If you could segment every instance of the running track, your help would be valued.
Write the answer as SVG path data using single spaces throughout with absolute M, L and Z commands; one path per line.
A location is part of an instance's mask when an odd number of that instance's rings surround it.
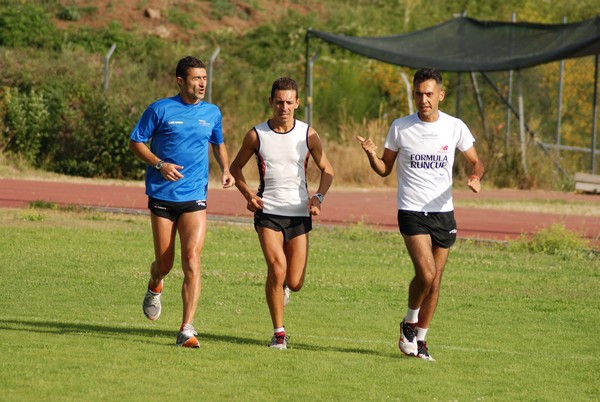
M 142 184 L 99 184 L 40 180 L 0 179 L 0 208 L 25 208 L 33 201 L 53 202 L 62 205 L 77 205 L 127 213 L 147 213 L 147 201 Z M 460 237 L 481 240 L 501 240 L 514 239 L 523 234 L 532 234 L 555 223 L 559 223 L 587 238 L 596 250 L 600 250 L 600 216 L 587 216 L 558 213 L 548 213 L 469 208 L 457 206 L 455 211 Z M 334 225 L 348 225 L 360 223 L 388 230 L 397 230 L 395 190 L 340 190 L 333 188 L 327 195 L 321 216 L 315 218 L 315 224 Z M 592 195 L 542 191 L 496 190 L 487 191 L 485 187 L 479 195 L 466 190 L 454 190 L 454 200 L 500 200 L 553 199 L 581 203 L 588 203 L 600 209 L 600 195 Z M 209 188 L 208 205 L 209 216 L 248 220 L 252 216 L 245 208 L 245 200 L 236 189 L 213 188 Z

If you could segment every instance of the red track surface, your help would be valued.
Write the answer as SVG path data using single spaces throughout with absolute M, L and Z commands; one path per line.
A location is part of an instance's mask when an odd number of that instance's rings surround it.
M 0 179 L 0 207 L 26 208 L 31 201 L 45 201 L 65 205 L 76 205 L 105 208 L 127 212 L 147 212 L 147 199 L 142 185 L 94 184 L 48 181 Z M 503 240 L 516 238 L 523 234 L 532 234 L 555 223 L 559 223 L 589 239 L 594 248 L 600 250 L 600 217 L 575 215 L 560 213 L 543 213 L 458 207 L 455 211 L 459 232 L 459 238 L 469 238 L 483 240 Z M 396 230 L 396 209 L 395 190 L 332 190 L 328 193 L 321 215 L 315 219 L 315 224 L 348 225 L 360 222 L 390 230 Z M 557 192 L 509 190 L 484 190 L 478 195 L 466 190 L 454 190 L 455 201 L 485 199 L 502 200 L 549 199 L 588 203 L 600 209 L 600 196 Z M 245 201 L 236 189 L 224 189 L 209 188 L 208 210 L 209 216 L 220 216 L 250 218 L 251 214 L 245 208 Z

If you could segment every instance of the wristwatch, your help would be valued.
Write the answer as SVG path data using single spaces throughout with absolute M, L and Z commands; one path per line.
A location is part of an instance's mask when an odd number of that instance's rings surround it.
M 323 203 L 324 199 L 324 195 L 320 193 L 315 193 L 314 196 L 315 197 L 318 199 L 321 204 Z
M 164 162 L 165 161 L 161 160 L 154 166 L 156 170 L 160 171 L 163 166 Z

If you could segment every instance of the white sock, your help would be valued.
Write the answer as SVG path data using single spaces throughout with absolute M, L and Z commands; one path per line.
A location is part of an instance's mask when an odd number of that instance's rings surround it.
M 285 332 L 285 328 L 283 327 L 279 327 L 281 328 L 274 328 L 274 333 L 277 334 L 275 333 Z
M 416 328 L 417 332 L 417 341 L 425 341 L 426 333 L 427 335 L 428 328 L 422 328 L 417 326 Z
M 408 323 L 417 323 L 418 321 L 418 317 L 420 309 L 421 308 L 414 310 L 409 307 L 408 309 L 407 307 L 407 312 L 404 321 Z

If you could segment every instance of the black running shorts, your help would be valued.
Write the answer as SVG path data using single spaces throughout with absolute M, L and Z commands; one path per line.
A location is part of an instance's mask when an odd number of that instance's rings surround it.
M 277 231 L 282 232 L 284 237 L 284 241 L 286 242 L 300 235 L 306 234 L 312 230 L 312 219 L 310 216 L 306 217 L 294 217 L 266 214 L 260 210 L 254 213 L 254 226 L 256 231 L 258 227 L 263 227 Z
M 148 208 L 154 215 L 168 219 L 174 222 L 178 220 L 179 216 L 184 213 L 206 210 L 206 200 L 202 200 L 181 202 L 175 202 L 159 200 L 151 197 L 148 198 Z
M 453 211 L 447 212 L 421 212 L 398 210 L 398 217 L 397 215 L 399 229 L 402 234 L 410 236 L 415 235 L 427 234 L 431 236 L 432 242 L 435 245 L 444 248 L 449 248 L 455 243 L 457 235 L 456 223 Z

